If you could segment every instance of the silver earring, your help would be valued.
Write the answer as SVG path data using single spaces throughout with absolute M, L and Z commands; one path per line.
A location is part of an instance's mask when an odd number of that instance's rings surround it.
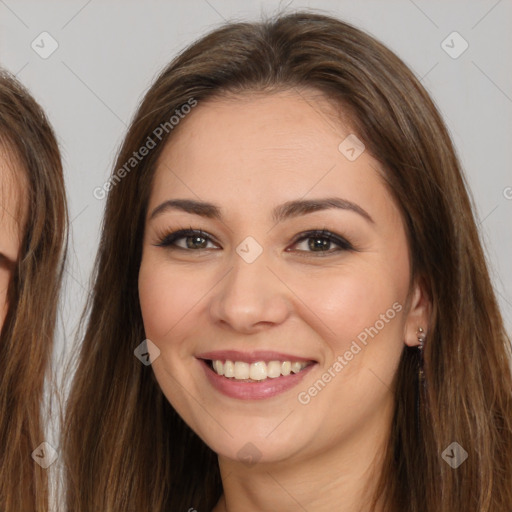
M 423 365 L 424 361 L 423 360 L 424 346 L 426 339 L 426 335 L 422 327 L 419 327 L 417 331 L 417 338 L 419 342 L 419 344 L 418 349 L 420 354 L 419 375 L 418 375 L 420 383 L 423 383 L 425 378 L 424 375 Z
M 423 370 L 424 362 L 423 357 L 424 347 L 426 339 L 426 334 L 422 327 L 418 327 L 417 333 L 416 333 L 419 344 L 418 347 L 419 356 L 418 369 L 418 384 L 416 392 L 416 409 L 415 413 L 416 431 L 418 438 L 419 439 L 421 435 L 421 420 L 420 407 L 421 397 L 423 394 L 425 383 L 424 368 Z

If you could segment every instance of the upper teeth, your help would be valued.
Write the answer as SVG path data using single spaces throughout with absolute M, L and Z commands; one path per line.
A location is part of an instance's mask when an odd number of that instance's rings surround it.
M 220 360 L 213 360 L 213 368 L 216 373 L 223 376 L 240 380 L 250 379 L 259 381 L 268 378 L 276 378 L 282 375 L 286 376 L 292 373 L 297 373 L 310 364 L 307 362 L 276 361 L 265 362 L 261 361 L 250 363 L 238 361 L 234 362 L 227 359 L 224 363 Z

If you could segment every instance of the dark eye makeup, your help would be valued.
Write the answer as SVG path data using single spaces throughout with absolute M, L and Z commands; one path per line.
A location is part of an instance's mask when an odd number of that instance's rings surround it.
M 287 252 L 306 253 L 312 253 L 316 255 L 324 256 L 329 255 L 343 251 L 356 251 L 350 242 L 341 236 L 324 229 L 317 229 L 299 233 L 294 239 L 290 247 L 306 241 L 308 249 L 295 250 L 286 248 Z M 188 229 L 181 229 L 160 235 L 155 246 L 162 247 L 168 250 L 178 250 L 192 252 L 196 252 L 214 249 L 219 249 L 219 244 L 211 235 L 200 229 L 195 229 L 191 227 Z M 218 247 L 208 247 L 208 243 Z M 332 245 L 338 246 L 332 251 Z

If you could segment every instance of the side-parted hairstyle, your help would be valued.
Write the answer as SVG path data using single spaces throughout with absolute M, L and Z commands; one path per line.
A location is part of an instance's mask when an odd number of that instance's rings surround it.
M 230 95 L 312 88 L 333 100 L 372 156 L 381 164 L 388 187 L 401 211 L 407 231 L 413 279 L 421 279 L 433 304 L 424 356 L 426 386 L 416 415 L 418 351 L 404 348 L 395 380 L 395 410 L 386 459 L 375 500 L 382 499 L 390 511 L 429 512 L 512 511 L 512 385 L 510 344 L 491 283 L 464 177 L 448 132 L 431 98 L 411 71 L 394 53 L 370 36 L 348 24 L 328 16 L 299 12 L 256 23 L 228 23 L 189 46 L 164 69 L 142 100 L 121 147 L 111 180 L 82 348 L 69 402 L 63 447 L 67 466 L 67 508 L 76 512 L 155 511 L 212 510 L 222 491 L 216 455 L 185 425 L 161 392 L 152 372 L 132 352 L 145 338 L 138 295 L 138 282 L 145 218 L 154 172 L 164 144 L 173 136 L 173 129 L 157 130 L 187 103 Z M 454 470 L 442 459 L 442 451 L 456 440 L 469 454 L 467 461 Z M 126 173 L 126 162 L 151 139 L 152 149 Z
M 17 79 L 6 71 L 0 70 L 0 144 L 3 156 L 7 157 L 8 178 L 17 196 L 18 212 L 3 211 L 2 215 L 14 216 L 21 234 L 19 257 L 15 263 L 7 294 L 8 310 L 0 336 L 0 511 L 5 512 L 44 512 L 49 509 L 47 471 L 31 459 L 31 453 L 45 440 L 42 413 L 44 383 L 51 356 L 67 237 L 67 208 L 61 159 L 55 135 L 42 109 Z M 27 215 L 23 224 L 17 216 L 22 204 L 26 204 Z

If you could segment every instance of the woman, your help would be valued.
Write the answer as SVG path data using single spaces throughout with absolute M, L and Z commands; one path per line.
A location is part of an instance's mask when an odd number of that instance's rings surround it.
M 3 512 L 48 510 L 47 468 L 54 458 L 55 453 L 45 453 L 44 427 L 41 416 L 44 378 L 50 360 L 66 239 L 67 214 L 63 174 L 59 151 L 54 133 L 41 108 L 22 85 L 12 75 L 0 70 L 0 166 L 1 172 L 0 283 L 0 507 Z
M 385 47 L 356 28 L 327 16 L 298 13 L 262 23 L 229 23 L 189 47 L 164 70 L 147 93 L 124 140 L 113 175 L 105 187 L 109 194 L 86 332 L 69 404 L 64 448 L 67 467 L 69 510 L 136 511 L 340 510 L 349 511 L 507 511 L 512 509 L 512 385 L 509 342 L 489 278 L 465 184 L 449 135 L 431 99 L 407 67 Z

